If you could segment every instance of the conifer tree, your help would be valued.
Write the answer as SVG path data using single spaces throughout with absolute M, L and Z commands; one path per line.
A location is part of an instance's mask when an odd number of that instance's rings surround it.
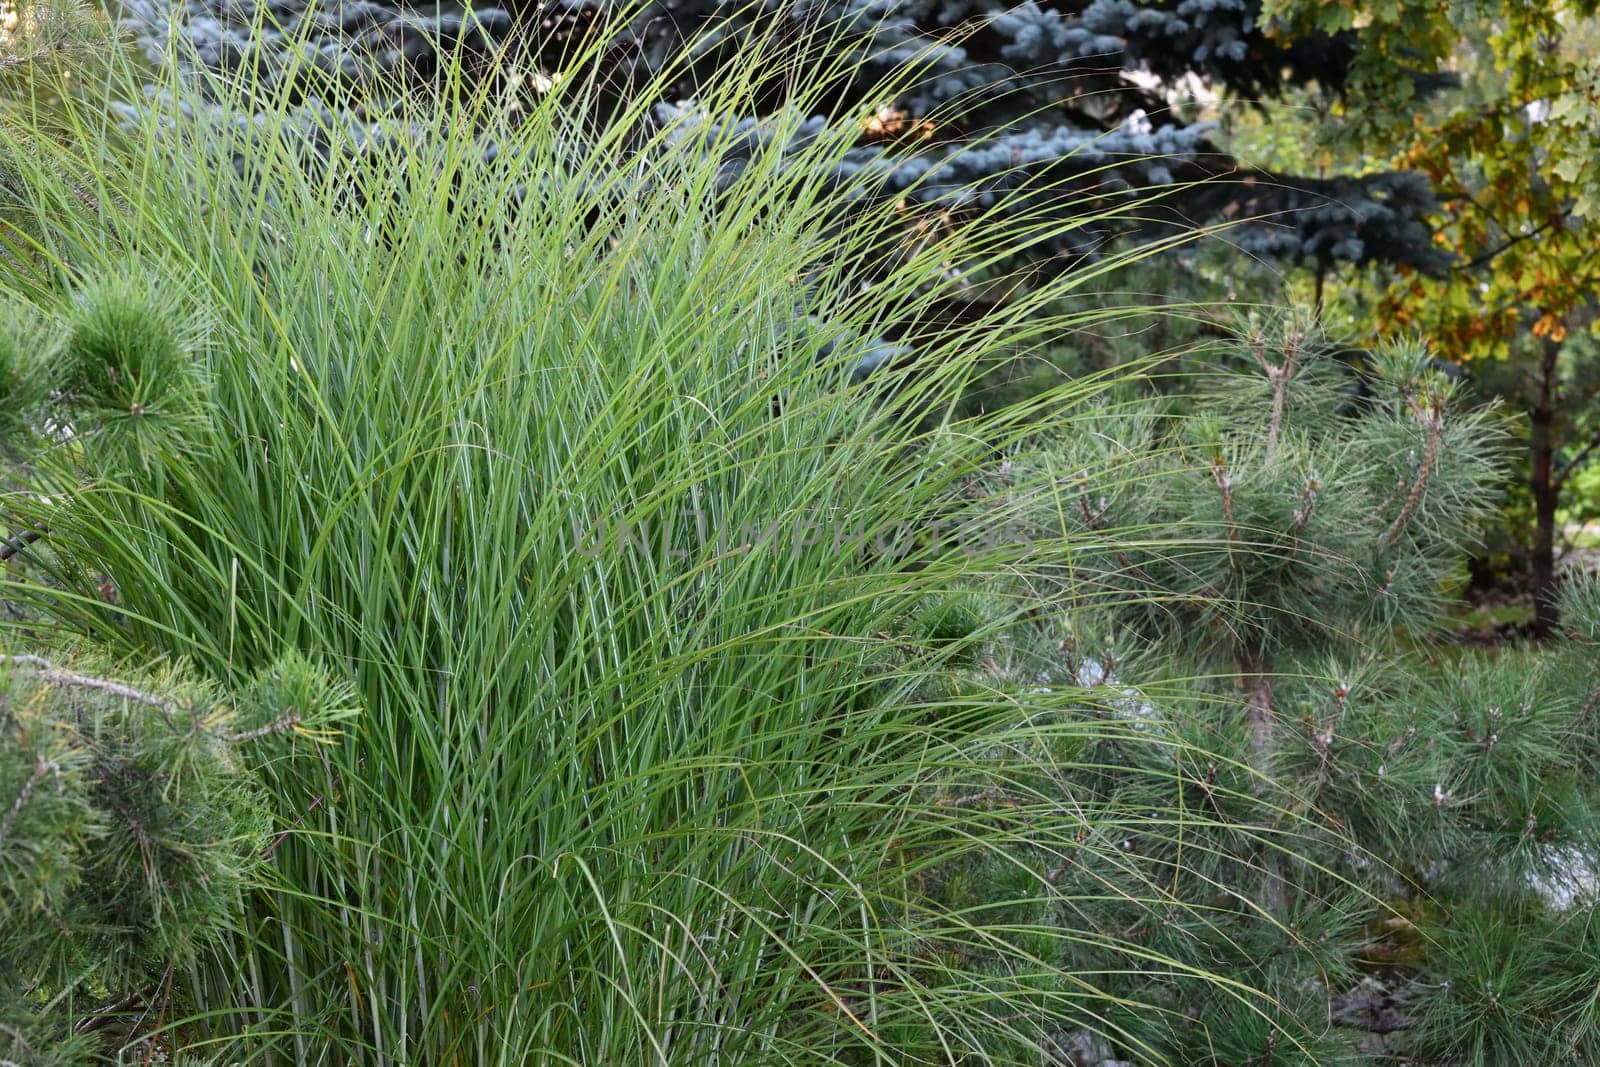
M 1271 326 L 1250 322 L 1239 338 L 1231 373 L 1203 376 L 1185 411 L 1164 417 L 1159 407 L 1115 412 L 1105 432 L 1077 439 L 1082 450 L 1058 457 L 1082 481 L 1068 527 L 1086 533 L 1118 520 L 1150 532 L 1158 547 L 1135 553 L 1122 550 L 1074 565 L 1095 567 L 1091 582 L 1108 590 L 1160 590 L 1159 602 L 1130 601 L 1124 625 L 1142 641 L 1189 643 L 1196 662 L 1233 676 L 1247 703 L 1245 717 L 1257 770 L 1269 770 L 1279 728 L 1271 678 L 1296 657 L 1427 622 L 1440 607 L 1439 588 L 1492 497 L 1488 452 L 1494 436 L 1483 414 L 1460 412 L 1455 387 L 1415 345 L 1395 344 L 1375 354 L 1359 399 L 1349 394 L 1348 372 L 1307 319 L 1290 319 Z M 1164 537 L 1175 547 L 1169 554 L 1158 546 Z
M 1061 587 L 1036 628 L 1011 635 L 987 656 L 988 674 L 1089 690 L 1081 715 L 1116 725 L 1078 764 L 1099 767 L 1054 783 L 1067 813 L 1089 804 L 1126 812 L 1118 850 L 1038 853 L 1032 892 L 1001 864 L 948 881 L 943 889 L 964 901 L 1033 899 L 1027 919 L 1083 931 L 1070 968 L 1102 975 L 1111 992 L 1170 1009 L 1114 1019 L 1124 1043 L 1096 1047 L 1073 1062 L 1112 1063 L 1152 1055 L 1183 1064 L 1590 1064 L 1600 1055 L 1596 895 L 1600 865 L 1600 679 L 1592 655 L 1600 636 L 1600 582 L 1575 583 L 1566 600 L 1572 624 L 1564 641 L 1542 649 L 1464 655 L 1428 645 L 1476 520 L 1492 505 L 1499 437 L 1492 411 L 1472 410 L 1417 346 L 1390 347 L 1364 368 L 1361 387 L 1304 320 L 1247 326 L 1192 410 L 1173 402 L 1106 407 L 1093 431 L 1011 460 L 999 483 L 1030 484 L 1026 467 L 1044 464 L 1058 488 L 1039 504 L 1041 551 L 1060 555 Z M 1237 997 L 1152 960 L 1175 960 L 1235 977 L 1274 998 L 1269 1005 Z M 1178 807 L 1196 818 L 1173 836 L 1140 814 Z
M 1230 239 L 1254 254 L 1321 265 L 1384 262 L 1433 273 L 1445 265 L 1424 219 L 1437 208 L 1425 178 L 1405 171 L 1323 177 L 1276 174 L 1242 167 L 1170 88 L 1188 79 L 1246 100 L 1270 99 L 1287 86 L 1314 83 L 1338 93 L 1358 54 L 1356 30 L 1288 32 L 1254 0 L 1189 0 L 1179 3 L 1109 0 L 1053 6 L 1007 0 L 754 4 L 572 0 L 557 4 L 509 2 L 429 14 L 374 0 L 279 0 L 260 6 L 225 0 L 125 0 L 119 6 L 147 50 L 271 85 L 292 81 L 303 87 L 309 138 L 333 124 L 383 120 L 369 107 L 351 116 L 342 86 L 373 83 L 397 71 L 426 81 L 457 51 L 505 79 L 508 93 L 542 92 L 595 32 L 610 34 L 593 61 L 602 89 L 582 101 L 601 117 L 649 100 L 663 123 L 693 120 L 725 131 L 731 174 L 765 141 L 857 124 L 859 146 L 837 165 L 841 184 L 871 174 L 886 203 L 899 203 L 913 226 L 981 217 L 1026 217 L 1050 233 L 1019 257 L 1018 269 L 1059 272 L 1114 238 L 1182 235 L 1198 223 L 1231 221 Z M 706 82 L 728 67 L 771 71 L 756 85 L 757 114 L 698 114 L 695 101 Z M 1399 66 L 1400 76 L 1421 93 L 1442 84 L 1438 73 Z M 807 126 L 775 121 L 796 105 L 806 107 Z M 1116 212 L 1084 226 L 1086 214 Z

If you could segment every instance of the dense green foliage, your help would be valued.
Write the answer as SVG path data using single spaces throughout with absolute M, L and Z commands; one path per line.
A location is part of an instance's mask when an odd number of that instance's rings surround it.
M 940 620 L 950 591 L 1012 582 L 1038 566 L 973 480 L 1037 435 L 1067 432 L 1077 402 L 1105 386 L 1085 379 L 999 413 L 956 415 L 963 388 L 984 365 L 1060 331 L 1045 289 L 987 313 L 913 369 L 883 368 L 852 388 L 881 320 L 926 309 L 948 254 L 998 257 L 1035 238 L 1028 229 L 918 248 L 863 299 L 852 262 L 876 239 L 871 228 L 840 235 L 815 174 L 843 145 L 818 139 L 803 157 L 758 151 L 732 186 L 716 165 L 722 133 L 694 124 L 579 128 L 557 96 L 513 122 L 489 96 L 448 96 L 406 114 L 404 147 L 379 158 L 330 128 L 329 167 L 308 167 L 294 101 L 210 82 L 212 107 L 189 107 L 176 75 L 171 94 L 126 124 L 66 92 L 64 136 L 5 139 L 7 244 L 0 289 L 25 327 L 7 357 L 37 408 L 15 427 L 31 437 L 2 505 L 19 560 L 6 599 L 120 660 L 185 659 L 199 683 L 232 693 L 288 655 L 332 666 L 361 717 L 315 764 L 269 760 L 257 769 L 275 836 L 267 880 L 184 962 L 183 997 L 142 1017 L 144 1030 L 229 1060 L 488 1062 L 902 1061 L 913 1058 L 1031 1064 L 1056 1041 L 1112 1026 L 1098 976 L 1068 965 L 1081 931 L 955 906 L 926 882 L 930 874 L 1029 845 L 1083 853 L 1116 848 L 1075 835 L 1120 816 L 1035 787 L 1107 727 L 1070 714 L 1082 695 L 997 675 L 972 688 L 949 687 L 955 664 L 1032 607 L 1021 598 L 971 631 Z M 973 777 L 1018 792 L 1009 825 L 947 800 Z M 1244 1001 L 1250 989 L 1175 960 L 1173 981 L 1216 982 Z M 925 536 L 963 533 L 961 552 Z
M 1547 635 L 1556 624 L 1561 557 L 1570 532 L 1562 525 L 1591 521 L 1600 509 L 1589 486 L 1600 449 L 1600 364 L 1596 357 L 1595 209 L 1600 200 L 1600 171 L 1594 166 L 1600 27 L 1591 2 L 1354 4 L 1337 0 L 1267 4 L 1293 34 L 1363 26 L 1348 83 L 1297 88 L 1294 109 L 1276 109 L 1253 127 L 1243 116 L 1228 118 L 1239 154 L 1279 168 L 1402 168 L 1426 174 L 1440 202 L 1427 221 L 1451 267 L 1432 275 L 1399 268 L 1291 279 L 1289 289 L 1315 293 L 1319 308 L 1358 344 L 1421 334 L 1439 358 L 1458 364 L 1480 395 L 1498 398 L 1523 417 L 1523 452 L 1501 536 L 1478 568 L 1481 578 L 1526 574 L 1532 589 L 1534 631 Z M 1455 79 L 1449 91 L 1416 93 L 1414 69 Z
M 603 117 L 631 107 L 656 107 L 658 121 L 694 120 L 726 127 L 724 170 L 738 172 L 756 145 L 797 147 L 823 131 L 851 145 L 824 165 L 841 181 L 869 172 L 915 223 L 1031 218 L 1048 229 L 1015 253 L 1017 267 L 1057 274 L 1118 236 L 1147 236 L 1232 219 L 1234 241 L 1268 257 L 1328 264 L 1398 262 L 1433 271 L 1445 262 L 1420 219 L 1436 206 L 1421 175 L 1398 170 L 1319 176 L 1258 170 L 1227 155 L 1181 79 L 1260 101 L 1313 81 L 1336 91 L 1345 85 L 1362 36 L 1347 27 L 1289 35 L 1257 0 L 1014 2 L 1010 0 L 735 4 L 708 0 L 568 0 L 550 5 L 513 0 L 429 16 L 386 1 L 335 6 L 287 0 L 245 8 L 220 0 L 123 0 L 129 24 L 152 53 L 182 52 L 203 68 L 244 70 L 268 83 L 307 85 L 309 125 L 370 122 L 369 95 L 352 108 L 344 88 L 352 82 L 428 76 L 467 57 L 469 69 L 502 75 L 507 93 L 535 95 L 557 74 L 570 77 L 575 53 L 588 56 L 601 76 L 582 106 Z M 742 66 L 753 90 L 738 110 L 711 110 L 700 93 L 721 69 Z M 778 63 L 751 62 L 781 45 Z M 1438 80 L 1410 70 L 1423 89 Z
M 1434 642 L 1468 550 L 1495 502 L 1506 428 L 1415 342 L 1343 350 L 1306 315 L 1231 317 L 1204 306 L 1206 279 L 1260 280 L 1203 249 L 1133 253 L 1085 268 L 1083 240 L 1127 228 L 1126 201 L 1080 198 L 1096 167 L 1206 198 L 1136 147 L 984 170 L 961 151 L 1073 139 L 1005 111 L 995 65 L 960 66 L 988 47 L 1053 77 L 1081 72 L 1102 47 L 1167 74 L 1197 63 L 1235 91 L 1261 87 L 1259 48 L 1378 104 L 1369 41 L 1328 11 L 1258 25 L 1246 6 L 1094 4 L 1067 20 L 1035 8 L 938 12 L 974 33 L 906 56 L 918 12 L 900 9 L 875 29 L 886 85 L 824 33 L 806 48 L 753 18 L 686 50 L 680 27 L 627 19 L 591 35 L 557 19 L 565 76 L 507 95 L 530 58 L 483 47 L 494 25 L 441 14 L 405 74 L 428 95 L 350 84 L 318 44 L 279 78 L 275 37 L 150 71 L 80 66 L 83 26 L 39 20 L 26 83 L 0 134 L 0 603 L 20 643 L 0 686 L 0 952 L 0 1042 L 45 1063 L 168 1054 L 254 1062 L 759 1063 L 1588 1064 L 1600 1060 L 1600 941 L 1594 913 L 1600 849 L 1600 582 L 1570 582 L 1561 641 L 1470 655 Z M 1315 214 L 1290 249 L 1256 227 L 1239 235 L 1317 263 L 1380 258 L 1342 215 Z M 988 126 L 961 143 L 909 136 L 988 108 Z M 971 286 L 1008 277 L 1018 259 L 1049 265 L 998 301 Z M 1437 82 L 1410 62 L 1383 68 L 1396 98 Z M 647 59 L 620 95 L 613 60 L 623 46 Z M 1201 136 L 1167 115 L 1150 145 Z M 917 104 L 939 81 L 964 78 L 968 93 Z M 802 52 L 822 65 L 770 95 Z M 1124 308 L 1121 286 L 1181 314 Z M 694 106 L 652 108 L 691 85 Z M 919 350 L 869 340 L 906 330 Z M 1143 39 L 1178 35 L 1176 60 Z M 337 110 L 303 94 L 337 85 Z
M 1600 234 L 1600 172 L 1594 161 L 1600 81 L 1594 4 L 1496 5 L 1486 12 L 1469 5 L 1402 5 L 1408 17 L 1395 45 L 1407 44 L 1470 73 L 1460 92 L 1430 109 L 1370 107 L 1363 115 L 1374 152 L 1388 152 L 1425 171 L 1443 195 L 1439 241 L 1455 252 L 1459 268 L 1439 279 L 1397 276 L 1379 310 L 1380 329 L 1423 330 L 1451 359 L 1470 364 L 1479 387 L 1505 398 L 1528 417 L 1526 486 L 1532 522 L 1523 538 L 1535 591 L 1537 632 L 1548 633 L 1558 622 L 1558 510 L 1575 503 L 1573 478 L 1600 442 L 1600 362 L 1595 355 L 1597 275 L 1591 251 Z
M 844 181 L 870 171 L 913 233 L 1023 213 L 1051 224 L 1000 270 L 951 261 L 953 285 L 937 315 L 885 324 L 893 340 L 920 341 L 932 320 L 960 319 L 1026 274 L 1062 271 L 1113 240 L 1219 225 L 1232 251 L 1220 254 L 1246 275 L 1242 299 L 1274 301 L 1281 283 L 1237 254 L 1312 270 L 1288 288 L 1353 311 L 1352 344 L 1424 331 L 1438 358 L 1470 364 L 1477 384 L 1528 415 L 1527 461 L 1507 517 L 1509 547 L 1534 586 L 1535 630 L 1552 629 L 1563 521 L 1586 519 L 1595 508 L 1582 475 L 1597 452 L 1594 361 L 1586 343 L 1563 344 L 1594 324 L 1589 254 L 1596 191 L 1592 4 L 1396 3 L 1373 9 L 1344 0 L 1033 3 L 762 5 L 565 2 L 550 10 L 518 1 L 424 14 L 382 2 L 345 5 L 329 12 L 296 0 L 245 8 L 218 0 L 176 7 L 158 0 L 125 0 L 119 6 L 149 51 L 186 49 L 193 64 L 306 87 L 305 135 L 346 122 L 370 134 L 371 110 L 351 106 L 345 83 L 396 74 L 423 80 L 455 62 L 496 81 L 512 107 L 538 97 L 573 54 L 597 42 L 604 87 L 583 102 L 595 114 L 656 105 L 659 123 L 693 118 L 726 127 L 724 169 L 736 173 L 752 145 L 780 135 L 801 143 L 825 129 L 856 144 L 830 165 Z M 692 100 L 717 67 L 764 53 L 778 41 L 782 55 L 752 95 L 749 116 L 714 113 Z M 1499 555 L 1485 552 L 1479 574 L 1504 568 Z M 771 125 L 771 117 L 805 112 L 809 122 Z M 1486 357 L 1511 360 L 1510 370 L 1482 365 Z
M 1084 759 L 1095 770 L 1063 772 L 1058 785 L 1082 804 L 1097 799 L 1126 813 L 1118 851 L 1044 862 L 1073 908 L 1035 897 L 1035 906 L 1078 931 L 1117 931 L 1139 950 L 1119 953 L 1085 938 L 1075 966 L 1122 974 L 1109 988 L 1171 1010 L 1131 1012 L 1115 1020 L 1175 1064 L 1268 1064 L 1590 1064 L 1597 1058 L 1594 933 L 1600 833 L 1600 675 L 1592 664 L 1600 582 L 1572 586 L 1570 638 L 1541 652 L 1418 656 L 1417 639 L 1434 626 L 1474 518 L 1491 507 L 1497 433 L 1415 349 L 1391 349 L 1371 368 L 1361 400 L 1314 331 L 1293 320 L 1273 328 L 1249 327 L 1184 403 L 1119 405 L 1027 462 L 1046 463 L 1060 489 L 1035 509 L 1045 530 L 1067 525 L 1075 545 L 1055 586 L 1035 589 L 1054 632 L 1022 627 L 1009 636 L 1020 674 L 1100 691 L 1099 716 L 1135 728 L 1095 739 Z M 1163 989 L 1167 974 L 1139 953 L 1211 967 L 1273 994 L 1267 1012 L 1201 988 Z M 946 888 L 968 902 L 1019 899 L 1009 872 L 991 865 Z M 1197 816 L 1178 836 L 1139 822 L 1138 813 L 1179 807 Z M 1147 742 L 1170 731 L 1186 745 L 1173 753 Z
M 0 1046 L 9 1062 L 76 1063 L 142 1035 L 140 1019 L 187 995 L 177 980 L 182 970 L 230 928 L 269 848 L 267 812 L 243 761 L 287 734 L 314 737 L 349 714 L 348 696 L 309 663 L 293 657 L 274 663 L 243 685 L 238 699 L 223 699 L 214 688 L 170 676 L 141 687 L 57 665 L 32 654 L 0 656 L 0 784 L 0 955 Z

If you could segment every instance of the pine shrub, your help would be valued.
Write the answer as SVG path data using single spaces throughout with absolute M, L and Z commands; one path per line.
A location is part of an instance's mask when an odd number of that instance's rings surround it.
M 176 1041 L 162 1030 L 187 1011 L 185 968 L 240 919 L 245 896 L 261 884 L 261 868 L 269 848 L 269 810 L 248 766 L 284 735 L 312 736 L 349 712 L 349 694 L 300 657 L 283 658 L 231 699 L 186 672 L 164 671 L 139 678 L 89 671 L 90 663 L 60 665 L 31 654 L 0 655 L 0 1007 L 0 1048 L 9 1062 L 75 1064 L 109 1058 L 119 1049 L 140 1048 L 144 1057 L 170 1052 Z
M 1085 833 L 1115 832 L 1117 845 L 1081 857 L 1043 843 L 1033 860 L 1051 873 L 1052 891 L 1023 893 L 998 863 L 946 879 L 940 889 L 970 908 L 1009 900 L 1021 923 L 1073 929 L 1075 970 L 1113 975 L 1106 987 L 1161 1009 L 1111 1014 L 1120 1052 L 1189 1064 L 1456 1064 L 1591 1063 L 1596 1060 L 1594 914 L 1600 857 L 1597 711 L 1600 687 L 1592 656 L 1600 629 L 1600 585 L 1574 580 L 1566 597 L 1567 635 L 1541 648 L 1464 652 L 1436 639 L 1441 610 L 1477 523 L 1492 506 L 1499 436 L 1493 413 L 1473 409 L 1416 348 L 1382 352 L 1358 380 L 1302 319 L 1270 325 L 1247 325 L 1193 398 L 1104 405 L 1093 430 L 1017 456 L 1010 475 L 1021 493 L 1031 465 L 1049 470 L 1053 487 L 1032 504 L 1042 531 L 1071 530 L 1065 543 L 1041 535 L 1040 549 L 1058 556 L 1058 585 L 1029 589 L 1040 601 L 1030 625 L 1013 628 L 971 661 L 973 674 L 1088 690 L 1074 715 L 1118 726 L 1087 739 L 1050 787 L 1058 794 L 1125 813 Z M 1270 992 L 1271 1003 L 1221 996 L 1218 984 L 1188 982 L 1178 960 Z M 1178 835 L 1145 814 L 1178 807 L 1195 817 Z M 1017 795 L 993 789 L 982 801 L 1001 809 Z

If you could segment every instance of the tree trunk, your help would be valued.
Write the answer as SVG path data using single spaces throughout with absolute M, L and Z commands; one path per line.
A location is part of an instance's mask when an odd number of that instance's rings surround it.
M 1273 694 L 1270 676 L 1260 671 L 1259 665 L 1244 664 L 1241 682 L 1247 698 L 1246 722 L 1249 727 L 1251 762 L 1253 768 L 1264 773 L 1267 769 L 1274 743 Z
M 1536 521 L 1530 557 L 1535 611 L 1533 630 L 1536 637 L 1548 637 L 1558 625 L 1557 590 L 1555 566 L 1556 516 L 1559 493 L 1554 477 L 1554 394 L 1559 342 L 1544 340 L 1535 400 L 1530 412 L 1530 471 L 1529 486 L 1535 507 Z
M 1265 665 L 1258 660 L 1252 659 L 1240 662 L 1240 683 L 1246 697 L 1246 722 L 1249 733 L 1249 764 L 1258 775 L 1271 775 L 1275 742 L 1275 716 L 1271 676 L 1265 670 Z M 1264 877 L 1259 900 L 1263 908 L 1273 916 L 1283 916 L 1287 907 L 1287 857 L 1269 845 L 1263 845 L 1262 861 Z M 1257 780 L 1255 788 L 1258 793 L 1267 793 L 1264 782 Z

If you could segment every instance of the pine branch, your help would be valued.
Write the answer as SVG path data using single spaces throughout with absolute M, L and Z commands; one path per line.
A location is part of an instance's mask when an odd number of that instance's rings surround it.
M 111 775 L 107 774 L 100 779 L 105 787 L 103 795 L 134 839 L 139 849 L 142 869 L 147 879 L 153 878 L 155 871 L 154 853 L 157 842 L 150 830 L 124 800 L 120 792 L 112 783 Z M 125 766 L 112 761 L 109 768 L 123 772 L 123 778 L 127 777 Z
M 1220 454 L 1213 460 L 1212 473 L 1221 493 L 1223 513 L 1226 525 L 1226 534 L 1229 547 L 1230 563 L 1236 571 L 1239 565 L 1233 551 L 1238 540 L 1231 477 Z
M 1558 492 L 1563 488 L 1566 482 L 1576 470 L 1600 445 L 1600 430 L 1597 430 L 1572 458 L 1562 465 L 1560 469 L 1552 478 L 1552 486 Z
M 1429 434 L 1420 468 L 1399 514 L 1379 539 L 1380 550 L 1389 548 L 1404 529 L 1416 511 L 1433 472 L 1443 431 L 1443 417 L 1436 413 L 1426 419 L 1429 429 Z
M 68 687 L 82 688 L 101 692 L 156 709 L 170 727 L 177 729 L 174 713 L 180 709 L 177 703 L 125 684 L 65 670 L 40 657 L 23 654 L 0 656 L 0 662 L 52 684 Z
M 7 562 L 22 553 L 25 549 L 43 539 L 47 531 L 46 529 L 25 529 L 0 542 L 0 563 Z
M 51 684 L 93 690 L 156 709 L 170 728 L 179 729 L 175 716 L 183 708 L 176 702 L 125 684 L 65 670 L 40 657 L 23 654 L 0 656 L 0 662 Z M 268 736 L 289 732 L 301 724 L 304 716 L 298 711 L 292 711 L 264 725 L 240 732 L 204 729 L 197 720 L 193 728 L 205 731 L 230 744 L 242 744 Z
M 1597 684 L 1591 691 L 1585 701 L 1580 707 L 1575 716 L 1576 725 L 1580 727 L 1586 724 L 1595 711 L 1600 708 L 1600 684 Z
M 11 807 L 0 824 L 0 842 L 4 842 L 15 822 L 30 799 L 33 792 L 56 766 L 42 756 L 38 756 L 34 770 L 21 788 Z
M 1080 489 L 1078 496 L 1078 504 L 1084 520 L 1086 528 L 1092 531 L 1102 528 L 1105 516 L 1110 507 L 1110 502 L 1103 495 L 1100 499 L 1098 508 L 1091 509 L 1087 493 L 1082 487 L 1087 485 L 1087 471 L 1078 474 L 1078 482 Z M 1150 576 L 1125 552 L 1118 551 L 1116 557 L 1130 575 L 1137 580 L 1151 584 Z
M 1308 479 L 1298 498 L 1289 531 L 1291 537 L 1297 539 L 1306 529 L 1315 513 L 1321 484 L 1317 478 L 1313 477 Z
M 241 743 L 267 736 L 287 732 L 300 724 L 303 717 L 298 713 L 289 713 L 270 723 L 254 729 L 235 733 L 227 733 L 222 735 L 228 742 Z
M 1099 509 L 1091 510 L 1086 493 L 1080 491 L 1078 498 L 1079 506 L 1087 528 L 1092 531 L 1100 528 L 1109 503 L 1102 498 Z
M 1289 335 L 1284 351 L 1284 362 L 1280 365 L 1273 364 L 1266 359 L 1264 341 L 1259 334 L 1253 334 L 1249 342 L 1252 353 L 1272 384 L 1273 392 L 1271 412 L 1265 448 L 1266 458 L 1271 459 L 1281 433 L 1285 413 L 1287 387 L 1295 372 L 1302 345 L 1305 339 L 1301 332 L 1295 331 Z

